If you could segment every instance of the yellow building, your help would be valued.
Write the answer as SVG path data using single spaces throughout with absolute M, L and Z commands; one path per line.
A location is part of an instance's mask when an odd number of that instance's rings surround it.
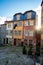
M 14 30 L 13 28 L 13 34 L 14 44 L 17 44 L 19 42 L 20 44 L 23 37 L 23 21 L 17 21 L 15 22 L 14 20 L 14 25 L 17 24 L 17 26 Z
M 18 46 L 21 42 L 21 41 L 23 38 L 23 22 L 24 21 L 20 20 L 20 16 L 22 16 L 22 14 L 20 13 L 18 13 L 13 16 L 16 16 L 16 20 L 14 20 L 14 25 L 17 24 L 17 27 L 13 29 L 13 39 L 14 41 L 13 42 L 15 46 L 17 44 Z M 18 44 L 18 43 L 19 43 L 19 44 Z

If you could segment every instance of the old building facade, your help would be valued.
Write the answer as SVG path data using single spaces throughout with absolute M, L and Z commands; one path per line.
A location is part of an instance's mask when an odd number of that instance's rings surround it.
M 13 37 L 12 39 L 13 31 L 13 22 L 15 21 L 5 21 L 6 25 L 6 32 L 7 30 L 6 37 L 7 41 L 5 42 L 8 44 L 13 44 Z
M 34 45 L 34 40 L 35 38 L 34 38 L 34 33 L 35 33 L 35 26 L 36 26 L 36 12 L 32 10 L 27 11 L 23 14 L 22 13 L 17 13 L 13 16 L 13 20 L 10 21 L 5 21 L 5 24 L 6 24 L 5 30 L 3 29 L 4 31 L 6 31 L 6 35 L 5 32 L 4 33 L 5 35 L 4 36 L 6 38 L 6 44 L 12 44 L 12 45 L 21 45 L 21 44 L 26 44 L 26 45 L 33 44 Z M 3 38 L 3 33 L 1 37 Z M 3 25 L 2 25 L 3 26 Z M 3 28 L 4 28 L 4 27 Z M 1 30 L 1 29 L 0 29 Z M 3 31 L 2 31 L 3 32 Z
M 41 5 L 41 48 L 43 45 L 43 0 L 42 0 Z
M 6 24 L 1 24 L 0 27 L 0 43 L 2 44 L 6 44 L 6 31 L 7 33 L 6 28 Z
M 27 10 L 24 14 L 20 13 L 15 14 L 14 17 L 14 24 L 17 24 L 17 26 L 14 30 L 13 39 L 14 37 L 14 43 L 17 44 L 17 43 L 20 44 L 23 42 L 25 44 L 29 44 L 30 42 L 33 43 L 34 39 L 34 35 L 36 22 L 36 12 L 32 10 L 28 11 Z
M 27 17 L 24 19 L 24 40 L 25 44 L 29 44 L 27 45 L 32 44 L 33 44 L 34 40 L 34 34 L 35 30 L 36 18 L 36 12 L 35 12 L 31 10 L 26 12 L 23 14 Z
M 17 26 L 13 31 L 13 33 L 14 45 L 20 45 L 23 38 L 23 14 L 22 13 L 19 13 L 15 14 L 13 18 L 14 18 L 14 25 L 17 24 Z

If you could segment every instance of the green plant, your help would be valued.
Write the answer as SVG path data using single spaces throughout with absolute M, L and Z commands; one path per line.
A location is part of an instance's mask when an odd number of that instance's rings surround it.
M 36 46 L 36 53 L 34 53 L 38 56 L 40 56 L 40 47 L 38 46 Z
M 28 55 L 32 55 L 32 50 L 33 46 L 34 45 L 30 44 L 28 50 Z
M 23 54 L 27 54 L 27 50 L 25 44 L 23 47 Z
M 7 60 L 5 65 L 8 65 L 8 60 Z

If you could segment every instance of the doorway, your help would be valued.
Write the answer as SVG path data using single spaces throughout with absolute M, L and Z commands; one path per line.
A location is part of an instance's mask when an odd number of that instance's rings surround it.
M 14 39 L 14 45 L 16 45 L 16 39 Z
M 4 37 L 3 42 L 5 45 L 5 39 Z
M 8 44 L 8 38 L 6 38 L 6 44 Z

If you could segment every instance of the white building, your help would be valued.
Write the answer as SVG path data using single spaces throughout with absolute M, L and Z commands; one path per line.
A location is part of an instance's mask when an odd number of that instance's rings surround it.
M 2 24 L 1 26 L 0 24 L 0 43 L 5 44 L 6 44 L 6 24 Z
M 7 39 L 6 43 L 11 44 L 13 43 L 13 37 L 12 39 L 13 31 L 13 22 L 15 21 L 5 21 L 6 25 L 6 32 L 7 30 L 6 39 Z

